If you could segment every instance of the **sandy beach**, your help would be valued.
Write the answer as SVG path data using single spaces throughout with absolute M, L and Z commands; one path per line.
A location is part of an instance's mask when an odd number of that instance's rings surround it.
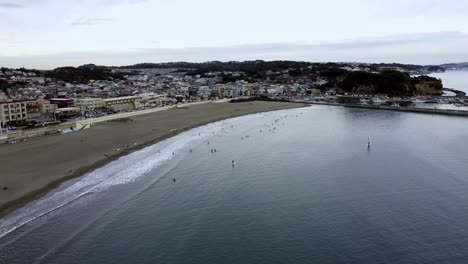
M 100 123 L 89 129 L 63 135 L 54 135 L 35 138 L 21 144 L 6 144 L 0 145 L 0 206 L 0 217 L 36 198 L 40 197 L 66 180 L 81 176 L 122 156 L 175 135 L 181 132 L 198 126 L 232 117 L 261 112 L 301 107 L 303 104 L 275 102 L 264 102 L 257 101 L 241 103 L 210 103 L 177 108 L 145 115 Z M 4 186 L 8 186 L 8 190 L 1 190 Z

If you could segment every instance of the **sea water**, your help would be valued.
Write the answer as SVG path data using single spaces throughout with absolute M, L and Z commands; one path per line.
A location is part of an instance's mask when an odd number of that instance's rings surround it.
M 437 78 L 442 80 L 444 87 L 445 88 L 449 88 L 462 91 L 468 94 L 468 70 L 458 70 L 454 71 L 448 71 L 441 73 L 434 73 L 429 75 L 436 78 Z
M 468 118 L 323 106 L 312 107 L 251 115 L 203 126 L 131 154 L 64 185 L 44 198 L 21 209 L 0 221 L 0 263 L 468 263 Z M 370 135 L 373 145 L 368 149 L 367 142 Z

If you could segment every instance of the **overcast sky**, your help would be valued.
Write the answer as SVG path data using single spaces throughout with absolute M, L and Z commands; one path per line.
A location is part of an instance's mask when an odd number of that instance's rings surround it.
M 330 61 L 391 62 L 427 64 L 468 61 L 468 1 L 462 0 L 313 0 L 102 0 L 0 0 L 0 66 L 36 68 L 47 69 L 59 66 L 89 64 L 121 65 L 145 62 L 230 60 L 281 59 L 325 62 Z

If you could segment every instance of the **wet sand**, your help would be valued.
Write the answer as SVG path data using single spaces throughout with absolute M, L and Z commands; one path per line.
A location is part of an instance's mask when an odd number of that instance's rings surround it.
M 261 112 L 294 108 L 303 106 L 302 104 L 292 103 L 255 101 L 242 103 L 211 103 L 171 109 L 146 115 L 100 123 L 89 129 L 63 135 L 54 135 L 35 138 L 21 144 L 0 144 L 0 217 L 25 204 L 43 195 L 67 180 L 81 176 L 114 160 L 146 146 L 151 145 L 179 133 L 198 126 L 232 117 Z M 8 186 L 8 190 L 2 190 L 4 186 Z

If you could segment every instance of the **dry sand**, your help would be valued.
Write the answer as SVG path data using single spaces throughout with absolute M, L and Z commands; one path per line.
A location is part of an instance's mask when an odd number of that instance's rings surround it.
M 299 107 L 304 105 L 291 103 L 254 101 L 256 102 L 232 103 L 210 103 L 193 106 L 186 108 L 176 108 L 151 114 L 134 117 L 130 119 L 112 121 L 96 124 L 93 128 L 73 133 L 40 137 L 18 144 L 4 144 L 0 146 L 0 217 L 36 198 L 40 197 L 63 182 L 72 178 L 77 177 L 104 165 L 122 156 L 167 138 L 194 127 L 232 117 L 261 112 Z M 9 190 L 2 190 L 3 186 L 7 186 Z

